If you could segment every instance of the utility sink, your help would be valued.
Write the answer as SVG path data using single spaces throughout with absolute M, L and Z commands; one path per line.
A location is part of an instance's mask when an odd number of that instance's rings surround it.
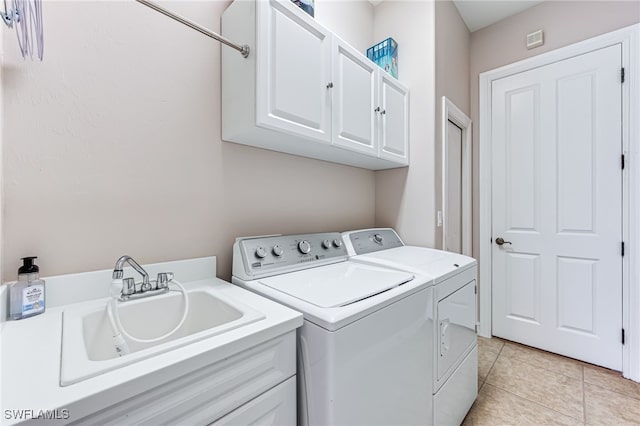
M 104 299 L 74 305 L 64 310 L 63 315 L 62 352 L 60 386 L 66 386 L 153 356 L 199 341 L 226 333 L 265 318 L 263 314 L 235 300 L 231 300 L 213 289 L 198 287 L 187 291 L 189 299 L 189 312 L 183 325 L 172 335 L 163 340 L 153 343 L 142 343 L 126 340 L 131 353 L 121 356 L 116 351 L 111 328 L 105 308 L 110 299 Z M 172 291 L 165 294 L 119 303 L 118 310 L 122 326 L 130 335 L 140 339 L 152 339 L 165 334 L 173 329 L 179 322 L 183 314 L 183 297 L 179 291 Z

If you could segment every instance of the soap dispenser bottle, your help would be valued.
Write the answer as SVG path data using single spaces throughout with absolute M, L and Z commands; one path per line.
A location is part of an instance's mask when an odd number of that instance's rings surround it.
M 10 316 L 12 320 L 18 320 L 40 314 L 45 311 L 45 281 L 39 278 L 39 267 L 33 263 L 37 257 L 27 257 L 22 258 L 23 264 L 18 271 L 18 281 L 12 284 L 10 288 Z

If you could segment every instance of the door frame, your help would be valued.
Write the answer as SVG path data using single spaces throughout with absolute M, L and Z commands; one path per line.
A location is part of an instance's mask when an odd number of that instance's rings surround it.
M 462 195 L 461 216 L 462 230 L 461 228 L 462 254 L 472 257 L 472 177 L 471 173 L 472 159 L 472 120 L 450 100 L 446 96 L 442 96 L 442 183 L 442 244 L 443 249 L 446 249 L 447 218 L 448 169 L 448 140 L 449 134 L 447 121 L 450 121 L 460 128 L 462 132 L 462 162 L 461 191 Z
M 479 335 L 491 337 L 492 291 L 492 203 L 491 184 L 492 180 L 491 117 L 491 91 L 492 81 L 620 43 L 622 50 L 622 66 L 627 70 L 622 88 L 622 145 L 626 163 L 622 179 L 623 201 L 623 239 L 625 243 L 625 255 L 622 259 L 623 274 L 622 293 L 622 326 L 626 332 L 622 363 L 624 377 L 640 382 L 640 221 L 630 219 L 640 215 L 640 167 L 635 166 L 640 163 L 640 120 L 631 117 L 640 117 L 640 33 L 640 23 L 630 26 L 485 72 L 479 74 L 479 121 L 480 125 L 479 178 L 479 293 L 480 316 Z

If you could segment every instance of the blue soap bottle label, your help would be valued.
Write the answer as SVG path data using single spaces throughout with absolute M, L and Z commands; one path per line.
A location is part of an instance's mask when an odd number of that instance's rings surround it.
M 43 312 L 45 307 L 45 301 L 44 296 L 45 296 L 43 284 L 33 284 L 26 287 L 22 290 L 22 316 L 26 316 L 35 314 Z

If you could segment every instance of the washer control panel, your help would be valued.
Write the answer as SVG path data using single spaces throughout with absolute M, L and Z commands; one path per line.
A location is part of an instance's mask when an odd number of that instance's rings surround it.
M 356 255 L 364 254 L 403 246 L 405 246 L 394 230 L 390 229 L 370 229 L 361 231 L 350 233 L 349 238 Z
M 347 256 L 347 251 L 342 241 L 340 234 L 336 233 L 301 234 L 293 235 L 269 236 L 241 238 L 237 240 L 234 246 L 234 268 L 236 264 L 236 256 L 240 255 L 247 276 L 265 276 L 294 271 L 346 260 Z

